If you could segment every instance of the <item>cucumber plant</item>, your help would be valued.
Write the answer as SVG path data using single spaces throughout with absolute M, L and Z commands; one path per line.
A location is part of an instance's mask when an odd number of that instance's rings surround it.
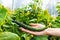
M 7 20 L 8 22 L 7 17 L 11 17 L 10 16 L 11 11 L 9 10 L 7 9 L 9 8 L 7 8 L 1 4 L 0 5 L 0 40 L 20 40 L 20 37 L 16 34 L 9 31 L 8 33 L 6 29 L 6 32 L 4 29 L 5 29 L 3 26 L 6 22 Z M 6 25 L 6 27 L 7 27 L 7 26 Z
M 7 11 L 5 7 L 0 4 L 0 29 L 1 31 L 1 26 L 5 21 L 7 15 Z
M 13 39 L 13 40 L 20 40 L 21 39 L 21 40 L 30 40 L 31 38 L 33 38 L 33 40 L 49 40 L 47 39 L 48 36 L 36 36 L 23 32 L 21 30 L 20 31 L 18 26 L 25 27 L 26 29 L 33 30 L 33 31 L 36 31 L 37 30 L 38 31 L 38 30 L 40 31 L 42 30 L 45 29 L 45 28 L 42 29 L 40 28 L 39 30 L 37 27 L 36 29 L 33 28 L 29 25 L 30 23 L 40 23 L 40 24 L 45 25 L 46 28 L 50 27 L 57 28 L 60 27 L 59 23 L 60 24 L 60 11 L 59 11 L 60 10 L 60 5 L 57 5 L 57 8 L 59 15 L 56 18 L 51 17 L 50 13 L 48 12 L 48 9 L 45 10 L 42 9 L 41 5 L 39 0 L 34 0 L 34 3 L 33 4 L 30 4 L 26 7 L 16 9 L 13 14 L 11 14 L 12 12 L 11 11 L 0 4 L 0 16 L 2 16 L 0 17 L 0 21 L 1 21 L 0 24 L 2 30 L 3 30 L 1 33 L 4 36 L 4 35 L 7 36 L 8 39 L 5 39 L 8 40 L 9 39 L 9 40 L 12 40 L 12 38 L 17 38 L 17 39 Z M 23 23 L 18 23 L 19 25 L 17 25 L 16 23 L 12 22 L 13 19 Z M 10 36 L 10 34 L 13 36 L 12 38 L 10 37 L 8 38 L 8 36 L 7 35 L 5 35 L 5 33 L 8 33 L 9 35 Z M 11 34 L 10 32 L 13 32 L 13 34 Z M 14 34 L 17 34 L 17 36 L 16 35 L 14 36 Z M 53 40 L 56 40 L 56 39 L 53 39 Z M 18 37 L 18 35 L 20 36 Z M 2 38 L 0 38 L 2 40 Z M 8 31 L 8 32 L 5 32 Z M 54 37 L 51 37 L 54 38 Z M 37 1 L 35 2 L 35 1 Z M 23 24 L 21 25 L 21 24 Z M 40 4 L 40 5 L 39 4 Z M 39 5 L 39 6 L 38 6 Z M 10 15 L 11 14 L 11 15 Z M 28 26 L 27 26 L 28 25 Z M 3 31 L 4 31 L 4 32 Z M 2 33 L 3 32 L 3 33 Z M 1 35 L 0 35 L 1 36 Z M 57 37 L 56 37 L 57 38 Z M 11 38 L 11 39 L 10 38 Z M 19 39 L 20 38 L 20 39 Z
M 53 21 L 53 17 L 51 17 L 50 13 L 48 11 L 47 9 L 45 10 L 42 9 L 42 7 L 39 6 L 37 6 L 38 4 L 36 4 L 36 2 L 34 2 L 34 4 L 30 4 L 30 5 L 28 5 L 28 7 L 24 7 L 24 8 L 19 8 L 17 10 L 15 10 L 15 15 L 12 16 L 12 19 L 19 21 L 18 21 L 23 23 L 27 25 L 29 25 L 30 23 L 39 23 L 45 25 L 46 28 L 50 27 L 50 24 Z M 36 38 L 36 40 L 40 39 L 39 40 L 45 40 L 43 38 L 45 38 L 47 40 L 49 39 L 47 38 L 48 36 L 40 36 L 40 37 L 38 36 L 38 37 L 34 36 Z M 26 29 L 34 30 L 35 31 L 36 29 L 32 29 L 32 27 L 31 26 L 27 26 L 25 27 Z M 38 30 L 42 30 L 37 28 Z M 20 28 L 21 24 L 19 25 Z M 25 25 L 21 27 L 24 27 Z M 21 35 L 22 36 L 23 34 Z M 25 37 L 23 36 L 26 39 Z M 27 28 L 27 27 L 29 27 Z M 27 35 L 27 34 L 26 34 Z M 42 38 L 42 39 L 41 38 Z M 29 39 L 30 40 L 30 39 Z

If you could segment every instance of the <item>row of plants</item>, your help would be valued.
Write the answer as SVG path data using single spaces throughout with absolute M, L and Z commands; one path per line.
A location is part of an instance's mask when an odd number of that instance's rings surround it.
M 41 4 L 41 0 L 34 0 L 34 3 L 33 4 L 29 4 L 28 6 L 21 8 L 19 8 L 13 11 L 13 12 L 9 9 L 0 4 L 0 40 L 48 40 L 49 35 L 48 37 L 48 35 L 41 36 L 37 36 L 30 34 L 27 33 L 20 30 L 19 28 L 24 26 L 24 28 L 34 31 L 36 30 L 36 29 L 33 28 L 32 30 L 32 26 L 31 28 L 29 24 L 32 23 L 38 23 L 44 25 L 45 26 L 44 30 L 45 29 L 50 27 L 55 28 L 60 28 L 60 24 L 59 26 L 60 22 L 60 3 L 58 3 L 56 7 L 59 15 L 55 18 L 51 16 L 48 10 L 49 9 L 43 10 Z M 59 37 L 57 37 L 52 36 L 50 39 L 53 40 L 57 40 L 57 38 L 59 39 Z M 16 20 L 21 23 L 22 22 L 23 23 L 21 27 L 21 24 L 18 25 L 17 23 L 11 21 L 15 21 Z M 38 31 L 39 29 L 39 31 L 43 30 L 43 28 L 38 29 L 37 27 L 37 30 Z M 27 27 L 26 28 L 26 26 L 27 26 Z

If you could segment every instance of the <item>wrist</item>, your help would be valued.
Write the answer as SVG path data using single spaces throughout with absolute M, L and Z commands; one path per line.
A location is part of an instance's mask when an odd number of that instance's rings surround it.
M 49 33 L 51 29 L 52 28 L 48 28 L 45 30 L 45 34 L 48 35 L 49 35 Z

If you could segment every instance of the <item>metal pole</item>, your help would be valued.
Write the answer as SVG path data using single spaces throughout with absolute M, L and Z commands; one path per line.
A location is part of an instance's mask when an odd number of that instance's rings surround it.
M 12 0 L 12 11 L 14 11 L 14 0 Z

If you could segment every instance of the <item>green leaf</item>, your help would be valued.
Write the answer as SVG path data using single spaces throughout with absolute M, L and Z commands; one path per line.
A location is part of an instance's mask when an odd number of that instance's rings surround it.
M 0 32 L 0 40 L 20 40 L 20 37 L 16 34 L 9 32 Z
M 38 2 L 38 0 L 33 0 L 36 2 Z
M 5 19 L 7 15 L 7 9 L 3 6 L 0 4 L 0 26 L 3 24 Z
M 48 40 L 48 36 L 36 36 L 32 39 L 35 40 Z
M 58 2 L 56 7 L 58 12 L 59 14 L 60 12 L 60 2 Z

